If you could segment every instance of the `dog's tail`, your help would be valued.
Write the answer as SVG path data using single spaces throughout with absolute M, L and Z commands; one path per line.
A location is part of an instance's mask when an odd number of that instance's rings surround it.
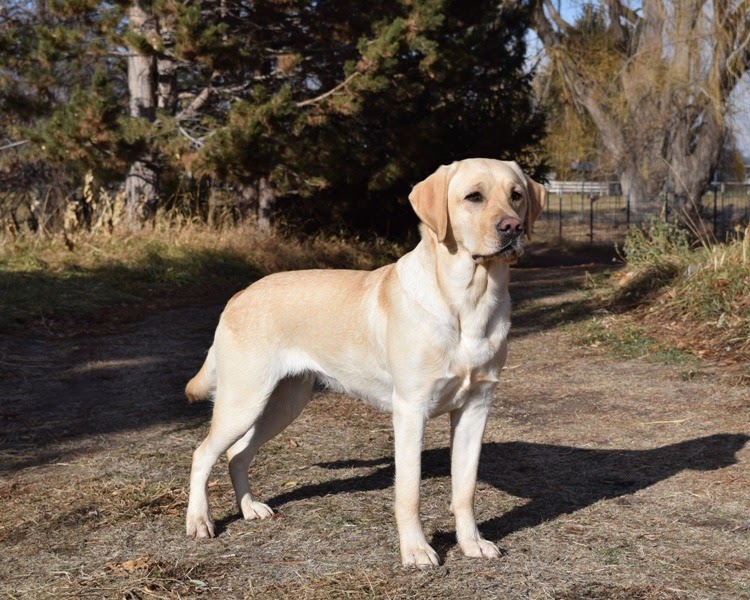
M 188 402 L 192 403 L 208 399 L 211 395 L 215 387 L 216 377 L 215 350 L 213 345 L 209 350 L 205 361 L 198 373 L 186 385 L 185 392 Z

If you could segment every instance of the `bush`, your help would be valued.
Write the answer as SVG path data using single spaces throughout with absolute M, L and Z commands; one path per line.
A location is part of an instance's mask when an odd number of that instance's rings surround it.
M 735 238 L 725 243 L 710 243 L 702 238 L 693 246 L 690 233 L 671 224 L 653 222 L 647 230 L 631 229 L 622 248 L 627 264 L 624 272 L 618 273 L 615 289 L 608 295 L 611 308 L 636 309 L 640 321 L 650 327 L 656 335 L 698 355 L 725 362 L 737 363 L 750 358 L 750 226 L 743 231 L 737 228 Z
M 689 232 L 672 223 L 653 219 L 647 229 L 633 227 L 627 232 L 623 246 L 623 250 L 627 263 L 631 266 L 647 266 L 662 265 L 666 262 L 673 263 L 683 263 L 690 259 L 692 251 Z

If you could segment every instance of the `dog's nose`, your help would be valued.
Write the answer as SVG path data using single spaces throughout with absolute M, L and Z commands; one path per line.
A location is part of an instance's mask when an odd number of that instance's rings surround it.
M 515 217 L 505 217 L 498 223 L 497 228 L 498 232 L 513 237 L 518 237 L 523 233 L 524 229 L 522 221 Z

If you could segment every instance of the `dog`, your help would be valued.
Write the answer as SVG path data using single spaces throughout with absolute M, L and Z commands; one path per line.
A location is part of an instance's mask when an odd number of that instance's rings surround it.
M 482 439 L 494 392 L 506 359 L 510 315 L 509 280 L 510 264 L 523 253 L 525 240 L 546 202 L 546 188 L 523 174 L 517 163 L 476 158 L 445 165 L 414 187 L 408 198 L 420 220 L 421 242 L 396 262 L 371 272 L 348 270 L 311 270 L 271 274 L 235 295 L 225 307 L 203 366 L 185 389 L 189 401 L 214 397 L 213 417 L 208 435 L 193 454 L 186 522 L 187 534 L 197 539 L 215 536 L 207 498 L 207 483 L 212 466 L 225 450 L 237 502 L 245 519 L 264 519 L 273 516 L 273 510 L 252 496 L 247 469 L 258 448 L 293 422 L 311 398 L 316 381 L 358 397 L 378 409 L 392 413 L 395 442 L 395 512 L 402 563 L 419 567 L 438 566 L 440 558 L 427 542 L 419 517 L 422 442 L 426 420 L 449 412 L 451 427 L 452 509 L 458 544 L 467 557 L 499 558 L 498 546 L 481 537 L 474 517 L 474 496 Z

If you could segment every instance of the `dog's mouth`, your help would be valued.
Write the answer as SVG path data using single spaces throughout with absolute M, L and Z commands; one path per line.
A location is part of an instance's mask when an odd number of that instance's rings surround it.
M 472 255 L 473 260 L 480 263 L 499 258 L 507 261 L 511 261 L 520 257 L 524 252 L 523 242 L 521 236 L 512 239 L 495 252 L 487 255 L 477 254 Z

